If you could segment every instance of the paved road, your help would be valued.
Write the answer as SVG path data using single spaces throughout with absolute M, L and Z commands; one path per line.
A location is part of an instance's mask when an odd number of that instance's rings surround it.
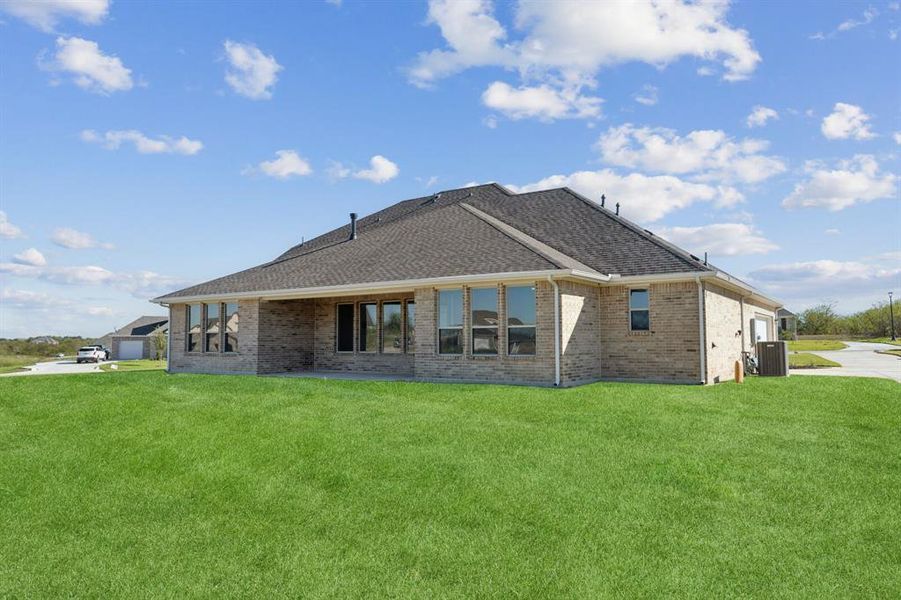
M 884 344 L 861 342 L 845 342 L 849 347 L 842 350 L 834 351 L 815 351 L 811 353 L 836 362 L 842 365 L 841 367 L 814 369 L 793 369 L 789 372 L 793 375 L 817 375 L 840 376 L 872 377 L 887 378 L 901 382 L 901 358 L 892 355 L 878 354 L 876 350 L 896 349 L 899 347 Z
M 77 364 L 74 359 L 64 359 L 61 360 L 38 363 L 29 368 L 31 370 L 0 375 L 1 376 L 23 376 L 36 375 L 59 374 L 86 373 L 89 372 L 100 372 L 98 364 L 92 363 L 87 363 Z

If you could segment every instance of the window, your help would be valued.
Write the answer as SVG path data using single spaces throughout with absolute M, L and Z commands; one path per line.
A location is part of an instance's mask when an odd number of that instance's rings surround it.
M 647 331 L 650 329 L 649 322 L 649 293 L 647 289 L 632 289 L 630 292 L 629 302 L 630 316 L 630 329 L 633 331 Z
M 472 338 L 472 354 L 477 355 L 497 355 L 498 322 L 497 287 L 493 288 L 480 288 L 472 289 L 470 293 Z
M 337 352 L 353 352 L 354 348 L 354 304 L 339 304 L 337 307 Z
M 409 299 L 406 303 L 406 335 L 405 344 L 406 352 L 410 353 L 415 352 L 415 302 Z
M 403 344 L 402 321 L 402 306 L 400 302 L 384 302 L 382 305 L 382 344 L 381 348 L 383 353 L 401 353 L 404 351 Z
M 199 304 L 187 305 L 186 316 L 187 325 L 186 348 L 188 352 L 199 352 L 201 344 L 201 319 L 202 305 Z
M 224 352 L 238 352 L 238 336 L 239 316 L 237 303 L 225 303 L 224 307 L 225 329 Z
M 204 352 L 218 352 L 220 347 L 220 308 L 219 304 L 205 304 L 205 333 Z
M 511 286 L 506 288 L 507 330 L 508 355 L 534 355 L 536 351 L 536 288 L 532 286 Z
M 440 290 L 438 299 L 439 317 L 439 354 L 463 354 L 463 302 L 462 289 L 454 290 Z
M 359 312 L 360 316 L 359 323 L 359 352 L 377 352 L 378 346 L 378 306 L 374 303 L 361 303 L 359 306 Z

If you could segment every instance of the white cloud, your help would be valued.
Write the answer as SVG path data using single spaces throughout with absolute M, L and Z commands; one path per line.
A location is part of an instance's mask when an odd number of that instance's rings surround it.
M 901 145 L 901 131 L 899 131 L 893 133 L 893 139 L 896 144 Z
M 733 28 L 725 21 L 728 4 L 721 2 L 694 3 L 641 1 L 630 3 L 627 11 L 615 2 L 519 2 L 515 10 L 515 26 L 524 34 L 519 40 L 507 41 L 507 29 L 494 17 L 492 4 L 485 0 L 431 0 L 426 23 L 438 25 L 447 44 L 446 48 L 420 53 L 408 74 L 415 85 L 429 86 L 439 79 L 471 67 L 498 66 L 516 69 L 525 77 L 541 77 L 550 74 L 553 79 L 573 83 L 593 78 L 600 68 L 633 61 L 644 62 L 660 67 L 684 57 L 721 62 L 725 70 L 724 78 L 728 80 L 745 79 L 753 72 L 760 60 L 746 31 Z
M 836 31 L 847 31 L 854 28 L 871 23 L 875 17 L 880 13 L 873 7 L 869 6 L 863 13 L 860 19 L 848 19 L 839 24 Z
M 512 119 L 533 118 L 548 122 L 556 119 L 597 117 L 600 113 L 601 98 L 581 95 L 577 88 L 555 89 L 545 84 L 537 86 L 522 86 L 514 88 L 504 82 L 496 81 L 491 84 L 482 95 L 482 100 L 485 105 L 502 113 Z
M 824 231 L 825 234 L 831 236 L 840 235 L 840 230 L 836 228 L 829 228 Z
M 820 260 L 767 265 L 752 271 L 748 277 L 776 293 L 784 293 L 792 297 L 816 299 L 818 301 L 840 298 L 844 300 L 850 295 L 896 288 L 901 282 L 901 267 L 897 257 L 872 257 L 855 261 Z
M 632 95 L 636 102 L 646 106 L 652 106 L 658 104 L 658 87 L 647 84 L 643 86 L 641 93 L 640 91 Z
M 520 192 L 528 192 L 565 186 L 599 202 L 601 194 L 606 194 L 608 209 L 619 201 L 622 215 L 632 220 L 642 222 L 653 222 L 674 211 L 680 210 L 698 202 L 708 202 L 718 206 L 729 206 L 742 199 L 742 195 L 732 188 L 711 186 L 706 184 L 687 182 L 670 175 L 652 176 L 634 173 L 623 176 L 609 169 L 597 171 L 581 171 L 566 175 L 554 175 L 533 183 L 522 185 L 505 184 L 509 189 Z
M 420 177 L 416 177 L 415 180 L 423 185 L 424 188 L 429 188 L 435 186 L 439 181 L 439 176 L 432 176 L 427 178 Z
M 93 130 L 83 130 L 80 135 L 81 139 L 86 142 L 100 144 L 107 149 L 117 149 L 125 142 L 133 144 L 138 152 L 144 154 L 170 153 L 186 155 L 195 155 L 203 148 L 203 143 L 198 140 L 192 140 L 184 136 L 174 138 L 163 135 L 155 139 L 151 138 L 136 130 L 113 130 L 100 134 Z
M 255 100 L 270 99 L 272 95 L 272 88 L 277 81 L 279 73 L 283 68 L 272 55 L 267 55 L 262 52 L 253 44 L 245 44 L 226 40 L 223 45 L 230 68 L 226 72 L 225 79 L 228 84 L 236 93 Z
M 309 175 L 313 172 L 312 168 L 307 160 L 299 156 L 297 152 L 293 150 L 279 150 L 275 153 L 278 158 L 268 161 L 263 161 L 255 168 L 248 168 L 243 171 L 244 174 L 250 174 L 258 171 L 268 176 L 280 179 L 287 179 L 292 177 Z
M 550 119 L 547 109 L 534 109 L 536 101 L 558 113 L 562 110 L 561 97 L 571 107 L 564 112 L 573 117 L 589 118 L 598 115 L 598 98 L 581 95 L 582 87 L 594 87 L 596 74 L 602 68 L 635 61 L 647 63 L 660 68 L 683 57 L 720 62 L 724 70 L 723 78 L 732 81 L 748 78 L 761 60 L 746 31 L 731 27 L 725 19 L 729 3 L 639 0 L 630 3 L 627 11 L 617 2 L 520 2 L 516 5 L 514 19 L 516 29 L 524 33 L 516 40 L 508 40 L 507 30 L 494 16 L 492 3 L 487 0 L 430 0 L 427 23 L 438 25 L 447 47 L 420 53 L 407 73 L 412 84 L 431 88 L 440 79 L 473 67 L 500 67 L 519 72 L 521 86 L 485 90 L 489 96 L 501 95 L 501 103 L 512 103 L 518 118 L 533 117 Z
M 779 117 L 778 112 L 771 108 L 760 105 L 756 105 L 746 119 L 746 123 L 749 128 L 764 126 L 769 119 L 778 119 Z
M 126 68 L 118 57 L 104 54 L 95 42 L 76 37 L 58 37 L 56 41 L 57 50 L 52 60 L 48 62 L 39 57 L 39 64 L 47 71 L 70 73 L 74 83 L 83 89 L 96 93 L 107 94 L 118 91 L 128 91 L 134 86 L 130 69 Z
M 399 173 L 399 169 L 397 165 L 383 156 L 379 155 L 375 155 L 370 160 L 370 168 L 356 171 L 352 174 L 354 178 L 367 180 L 379 184 L 384 183 L 396 177 Z
M 109 0 L 3 0 L 0 4 L 0 9 L 27 22 L 33 26 L 46 32 L 52 32 L 59 21 L 69 18 L 74 19 L 84 24 L 99 24 L 107 15 L 109 7 Z
M 4 211 L 0 210 L 0 238 L 7 239 L 21 239 L 26 237 L 22 230 L 20 228 L 9 221 L 7 215 Z
M 0 273 L 15 277 L 39 280 L 61 285 L 90 286 L 105 286 L 127 292 L 138 298 L 149 298 L 170 291 L 175 288 L 184 285 L 184 281 L 149 271 L 141 271 L 130 273 L 117 273 L 98 266 L 37 266 L 12 263 L 0 263 Z
M 786 208 L 825 208 L 831 211 L 838 211 L 858 203 L 863 203 L 886 198 L 897 198 L 897 176 L 890 173 L 880 175 L 877 160 L 872 155 L 857 155 L 851 160 L 841 161 L 836 169 L 827 169 L 816 163 L 811 163 L 806 167 L 810 178 L 795 185 L 793 192 L 783 200 L 782 206 Z
M 113 244 L 99 242 L 89 234 L 70 228 L 56 228 L 50 239 L 57 245 L 70 249 L 81 249 L 100 248 L 109 250 L 114 248 Z
M 868 122 L 871 117 L 865 113 L 860 106 L 839 102 L 834 105 L 833 112 L 822 120 L 821 130 L 824 136 L 829 139 L 844 139 L 853 138 L 859 140 L 872 139 L 875 135 L 869 128 Z
M 34 248 L 29 248 L 13 256 L 13 261 L 19 264 L 37 266 L 45 266 L 47 263 L 46 259 L 41 252 Z
M 485 117 L 482 121 L 483 125 L 484 125 L 490 129 L 496 129 L 498 125 L 497 117 L 490 115 Z
M 679 246 L 686 248 L 699 256 L 706 252 L 713 256 L 736 256 L 741 255 L 764 254 L 779 249 L 777 245 L 763 236 L 758 230 L 751 225 L 743 223 L 720 223 L 703 226 L 693 227 L 680 227 L 662 228 L 658 230 L 657 234 Z
M 87 305 L 82 302 L 66 297 L 55 296 L 45 293 L 19 289 L 4 289 L 0 293 L 0 303 L 5 308 L 11 308 L 30 311 L 48 311 L 52 309 L 65 308 L 69 311 L 78 314 L 93 316 L 113 316 L 113 311 L 108 307 Z
M 384 183 L 396 177 L 399 173 L 399 169 L 397 165 L 383 156 L 379 155 L 375 155 L 370 160 L 370 169 L 365 169 L 355 170 L 339 162 L 332 161 L 327 171 L 329 178 L 335 180 L 351 177 L 371 181 L 378 184 Z
M 697 130 L 680 137 L 672 129 L 639 127 L 628 123 L 618 127 L 612 127 L 598 139 L 597 146 L 603 160 L 609 164 L 663 173 L 678 174 L 692 174 L 700 180 L 720 179 L 727 180 L 735 179 L 747 183 L 756 183 L 786 170 L 784 163 L 777 158 L 761 154 L 768 146 L 767 141 L 752 139 L 736 141 L 720 130 Z

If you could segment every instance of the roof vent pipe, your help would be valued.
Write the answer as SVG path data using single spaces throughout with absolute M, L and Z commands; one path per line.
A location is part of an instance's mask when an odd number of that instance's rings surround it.
M 601 199 L 601 207 L 604 208 L 605 204 L 606 197 L 605 194 L 602 194 Z
M 615 206 L 616 210 L 615 213 L 618 217 L 620 208 L 620 204 L 618 201 Z
M 708 254 L 705 250 L 704 257 L 704 264 L 707 265 L 708 263 Z
M 357 213 L 350 213 L 350 224 L 351 230 L 349 240 L 357 239 L 357 229 L 356 225 L 357 217 Z

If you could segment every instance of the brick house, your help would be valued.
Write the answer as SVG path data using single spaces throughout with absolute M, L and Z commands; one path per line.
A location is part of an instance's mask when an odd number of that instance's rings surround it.
M 152 359 L 157 357 L 156 335 L 166 335 L 169 319 L 165 316 L 151 315 L 153 316 L 142 316 L 128 324 L 104 335 L 94 342 L 110 350 L 110 360 L 125 360 Z
M 270 262 L 154 299 L 170 308 L 170 372 L 264 374 L 345 372 L 431 380 L 502 382 L 569 386 L 603 379 L 703 383 L 732 380 L 735 362 L 751 345 L 751 330 L 775 336 L 777 301 L 567 188 L 520 194 L 491 183 L 404 201 L 320 236 L 292 248 Z

